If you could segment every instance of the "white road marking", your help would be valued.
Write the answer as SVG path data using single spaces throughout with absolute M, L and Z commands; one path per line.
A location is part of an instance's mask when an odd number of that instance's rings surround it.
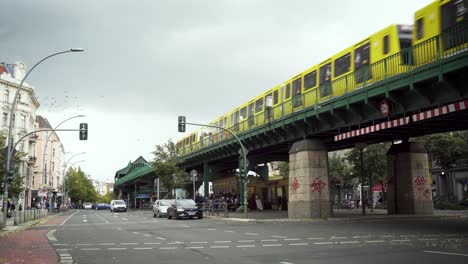
M 76 214 L 78 213 L 78 211 L 74 213 L 65 219 L 60 225 L 61 226 L 62 226 L 72 217 Z
M 288 237 L 282 236 L 273 236 L 271 237 L 280 238 L 286 238 Z
M 256 240 L 240 240 L 236 242 L 243 243 L 249 242 L 253 242 Z
M 372 236 L 369 235 L 367 236 L 355 236 L 352 238 L 368 238 Z
M 297 241 L 302 239 L 299 238 L 288 238 L 283 240 L 287 241 Z
M 72 257 L 70 256 L 61 256 L 60 259 L 63 260 L 72 259 Z
M 191 242 L 189 243 L 198 244 L 205 244 L 209 242 L 205 241 L 199 241 L 197 242 Z
M 78 246 L 89 246 L 93 244 L 83 243 L 85 244 L 75 244 Z
M 333 236 L 329 239 L 346 239 L 349 237 L 337 237 Z
M 120 243 L 120 245 L 136 245 L 140 243 L 128 242 L 126 243 Z
M 141 234 L 138 232 L 131 232 L 134 234 Z
M 127 250 L 127 248 L 106 248 L 109 250 Z
M 181 227 L 187 228 L 191 227 L 188 225 L 182 225 Z
M 230 243 L 233 241 L 213 241 L 213 243 Z
M 135 250 L 149 250 L 153 248 L 151 248 L 132 248 Z
M 260 241 L 264 242 L 274 242 L 279 240 L 277 239 L 265 239 Z
M 110 223 L 110 222 L 106 220 L 101 216 L 96 213 L 95 215 L 101 219 L 108 224 Z
M 115 243 L 100 243 L 97 245 L 115 245 Z
M 439 239 L 431 238 L 421 238 L 423 239 L 418 239 L 416 240 L 423 241 L 435 241 Z
M 61 260 L 60 264 L 61 263 L 73 263 L 73 260 Z
M 359 243 L 359 241 L 341 241 L 340 244 L 354 244 Z
M 210 246 L 210 248 L 228 248 L 231 246 Z
M 184 243 L 179 241 L 176 241 L 167 243 L 169 245 L 179 244 L 183 244 Z
M 302 246 L 309 245 L 309 243 L 292 243 L 288 245 L 292 246 Z
M 425 237 L 440 237 L 440 235 L 439 234 L 435 234 L 431 235 L 430 234 L 426 235 L 422 235 Z
M 58 246 L 67 246 L 70 244 L 53 244 L 51 245 Z
M 70 254 L 66 253 L 61 253 L 60 255 L 61 257 L 66 256 L 72 256 Z
M 160 237 L 155 237 L 158 239 L 162 240 L 166 240 L 166 238 Z
M 235 247 L 242 248 L 249 248 L 257 246 L 255 245 L 239 245 Z
M 153 242 L 155 243 L 151 242 L 149 243 L 143 243 L 146 245 L 159 245 L 162 243 Z
M 216 229 L 209 228 L 206 230 L 215 231 L 216 231 Z
M 194 246 L 190 247 L 186 247 L 186 249 L 202 249 L 205 247 L 201 246 Z
M 394 236 L 392 235 L 384 235 L 382 236 L 378 236 L 384 238 L 390 238 Z
M 417 235 L 400 235 L 400 237 L 417 237 Z
M 432 251 L 423 251 L 426 253 L 441 254 L 450 255 L 463 256 L 468 257 L 468 254 L 452 253 L 448 252 Z
M 244 233 L 247 235 L 255 235 L 255 236 L 259 234 L 253 233 Z
M 369 243 L 382 243 L 386 241 L 382 240 L 367 240 L 364 242 Z
M 227 230 L 224 230 L 224 232 L 232 233 L 236 231 Z
M 316 242 L 313 244 L 318 245 L 325 245 L 334 244 L 334 242 Z
M 67 251 L 72 249 L 67 249 L 69 248 L 65 249 L 56 249 L 56 251 Z
M 280 264 L 293 264 L 295 263 L 287 262 L 280 262 Z
M 79 250 L 86 251 L 93 251 L 100 250 L 100 248 L 82 248 Z
M 278 247 L 283 245 L 281 244 L 264 244 L 261 246 L 266 247 Z
M 123 220 L 128 221 L 128 219 L 126 218 L 120 218 Z
M 87 222 L 87 219 L 83 219 L 83 222 Z
M 163 250 L 170 249 L 177 249 L 177 247 L 160 247 L 159 249 Z
M 151 235 L 147 234 L 142 234 L 147 237 L 151 237 Z
M 320 240 L 325 238 L 306 238 L 309 240 Z
M 121 228 L 117 228 L 117 230 L 124 230 Z
M 411 241 L 406 239 L 404 240 L 390 240 L 393 242 L 407 242 Z

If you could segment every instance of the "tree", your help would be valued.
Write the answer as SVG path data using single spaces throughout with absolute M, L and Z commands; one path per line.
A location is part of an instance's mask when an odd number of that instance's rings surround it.
M 19 174 L 18 167 L 14 165 L 20 163 L 22 158 L 26 157 L 26 153 L 20 152 L 16 152 L 12 159 L 11 167 L 10 171 L 12 172 L 12 179 L 10 183 L 8 195 L 10 197 L 18 197 L 24 190 L 24 177 Z M 0 161 L 3 166 L 0 166 L 0 183 L 5 183 L 5 166 L 7 157 L 2 150 L 0 153 Z M 0 147 L 1 145 L 3 150 L 6 146 L 6 141 L 4 137 L 0 135 Z M 0 195 L 3 195 L 4 189 L 3 186 L 0 190 Z
M 154 160 L 152 161 L 152 165 L 155 169 L 155 173 L 160 179 L 163 188 L 170 190 L 174 190 L 178 187 L 182 187 L 187 189 L 187 184 L 190 183 L 190 176 L 184 169 L 179 166 L 180 160 L 176 155 L 175 145 L 172 140 L 168 140 L 168 142 L 160 145 L 156 145 L 156 150 L 153 152 L 154 156 Z
M 283 176 L 283 178 L 288 178 L 289 176 L 289 162 L 284 161 L 280 161 L 279 163 L 278 161 L 278 168 L 281 176 Z
M 462 132 L 453 132 L 449 133 L 435 134 L 428 136 L 420 138 L 423 142 L 430 155 L 436 164 L 445 170 L 448 170 L 454 167 L 468 164 L 468 134 L 467 130 Z
M 383 184 L 386 180 L 386 154 L 389 148 L 390 144 L 386 143 L 380 143 L 367 146 L 363 151 L 363 162 L 364 184 L 369 184 L 369 179 L 372 178 L 371 186 L 376 182 Z M 361 177 L 361 171 L 360 150 L 354 147 L 351 151 L 346 154 L 346 159 L 351 166 L 352 175 L 356 178 L 361 182 L 360 175 Z
M 97 202 L 103 203 L 107 203 L 109 204 L 114 198 L 113 193 L 111 192 L 107 192 L 106 194 L 101 196 L 102 195 L 98 195 L 98 197 Z
M 65 182 L 66 190 L 69 196 L 73 202 L 96 202 L 98 198 L 98 195 L 91 181 L 79 167 L 76 171 L 74 168 L 70 168 L 66 174 Z
M 341 202 L 341 193 L 343 189 L 351 188 L 352 186 L 353 174 L 351 174 L 351 168 L 344 158 L 335 152 L 329 156 L 329 169 L 330 187 L 332 192 L 338 192 L 338 198 Z

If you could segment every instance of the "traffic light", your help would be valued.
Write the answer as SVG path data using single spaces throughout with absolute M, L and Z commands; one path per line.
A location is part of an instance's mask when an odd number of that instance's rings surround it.
M 80 123 L 79 130 L 79 139 L 82 140 L 87 140 L 88 136 L 88 124 L 86 123 Z
M 179 116 L 178 119 L 178 131 L 181 132 L 185 132 L 186 130 L 186 117 L 184 116 Z

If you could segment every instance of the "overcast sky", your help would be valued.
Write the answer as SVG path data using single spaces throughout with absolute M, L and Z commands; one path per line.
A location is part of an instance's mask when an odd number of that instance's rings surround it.
M 84 151 L 88 153 L 73 161 L 85 159 L 80 166 L 95 179 L 112 180 L 116 171 L 141 155 L 148 160 L 153 160 L 152 152 L 157 144 L 165 143 L 169 139 L 177 140 L 184 135 L 177 132 L 177 115 L 187 115 L 187 122 L 209 122 L 248 100 L 390 24 L 412 24 L 414 11 L 432 2 L 428 0 L 400 0 L 384 1 L 368 0 L 286 1 L 282 0 L 180 1 L 176 0 L 140 1 L 101 0 L 97 1 L 32 1 L 2 1 L 0 12 L 0 61 L 11 62 L 22 61 L 29 67 L 49 54 L 71 48 L 84 48 L 86 52 L 66 54 L 52 58 L 36 68 L 27 81 L 35 87 L 36 94 L 41 105 L 38 111 L 54 126 L 63 120 L 78 114 L 86 114 L 86 118 L 72 120 L 62 125 L 62 128 L 78 128 L 78 122 L 87 122 L 89 126 L 89 141 L 78 141 L 78 132 L 58 132 L 69 156 Z

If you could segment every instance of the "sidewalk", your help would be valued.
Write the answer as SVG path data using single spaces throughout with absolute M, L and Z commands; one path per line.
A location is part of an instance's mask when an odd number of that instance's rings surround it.
M 333 209 L 333 216 L 329 218 L 324 218 L 314 219 L 310 218 L 304 219 L 288 219 L 288 211 L 266 210 L 256 210 L 248 212 L 248 217 L 246 220 L 244 213 L 233 212 L 229 212 L 229 217 L 215 216 L 204 214 L 204 217 L 219 220 L 246 222 L 296 222 L 301 221 L 305 222 L 320 221 L 338 221 L 371 220 L 375 220 L 379 219 L 383 220 L 388 219 L 415 219 L 438 218 L 444 218 L 448 217 L 453 218 L 468 217 L 468 210 L 434 210 L 434 215 L 388 215 L 386 209 L 375 209 L 371 213 L 369 209 L 366 209 L 366 215 L 362 216 L 362 208 L 357 209 Z
M 2 230 L 0 226 L 0 238 L 5 237 L 17 232 L 27 229 L 32 226 L 38 223 L 48 220 L 61 214 L 62 213 L 52 213 L 54 214 L 50 214 L 47 216 L 42 218 L 29 221 L 18 225 L 14 225 L 14 219 L 13 217 L 9 218 L 7 218 L 7 223 L 5 228 L 3 229 Z

